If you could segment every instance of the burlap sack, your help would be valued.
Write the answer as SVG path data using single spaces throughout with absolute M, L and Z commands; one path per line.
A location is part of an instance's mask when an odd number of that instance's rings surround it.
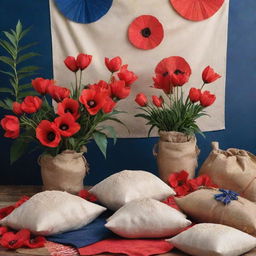
M 157 160 L 158 170 L 160 178 L 167 183 L 170 174 L 181 171 L 182 170 L 186 170 L 189 174 L 189 178 L 194 178 L 195 174 L 195 170 L 198 166 L 197 162 L 197 158 L 200 151 L 196 145 L 196 140 L 195 136 L 188 136 L 182 133 L 178 132 L 172 132 L 160 131 L 159 133 L 160 139 L 157 145 L 155 146 L 153 154 L 156 156 Z
M 222 224 L 236 228 L 242 231 L 250 234 L 256 236 L 256 204 L 244 198 L 239 196 L 237 200 L 232 200 L 229 204 L 225 205 L 222 202 L 215 200 L 214 195 L 223 193 L 216 189 L 200 189 L 186 196 L 179 198 L 175 198 L 176 203 L 181 209 L 186 214 L 193 219 L 198 222 L 202 222 Z
M 212 151 L 208 157 L 203 164 L 199 172 L 201 174 L 205 174 L 209 175 L 212 179 L 213 183 L 217 184 L 219 187 L 227 189 L 232 190 L 238 193 L 242 196 L 256 203 L 256 156 L 247 151 L 234 148 L 231 148 L 227 150 L 223 150 L 219 149 L 219 142 L 212 142 Z
M 42 155 L 39 160 L 41 167 L 41 172 L 43 183 L 43 190 L 57 190 L 66 191 L 70 193 L 75 194 L 85 187 L 83 185 L 83 180 L 85 175 L 88 171 L 88 166 L 83 154 L 68 150 L 66 150 L 54 157 L 50 155 Z

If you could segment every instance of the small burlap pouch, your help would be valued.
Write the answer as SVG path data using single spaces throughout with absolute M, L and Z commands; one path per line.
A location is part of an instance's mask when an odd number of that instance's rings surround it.
M 199 172 L 200 175 L 205 174 L 209 175 L 214 183 L 220 187 L 226 189 L 232 190 L 238 193 L 242 196 L 256 203 L 256 156 L 249 152 L 244 150 L 233 148 L 227 149 L 226 151 L 219 149 L 219 142 L 212 142 L 212 151 L 208 157 L 203 164 Z
M 226 205 L 222 202 L 215 199 L 215 195 L 223 193 L 216 189 L 200 189 L 186 196 L 179 198 L 175 198 L 176 203 L 181 209 L 186 214 L 197 222 L 203 222 L 221 224 L 233 227 L 250 234 L 256 236 L 256 204 L 242 197 L 238 196 L 238 200 L 233 200 L 228 204 Z
M 182 133 L 178 132 L 172 132 L 160 131 L 159 133 L 160 139 L 158 143 L 154 148 L 153 154 L 156 156 L 157 160 L 158 170 L 160 178 L 167 183 L 170 174 L 181 171 L 182 170 L 186 170 L 189 174 L 189 178 L 194 178 L 195 174 L 195 170 L 198 166 L 197 162 L 197 158 L 200 151 L 199 150 L 196 144 L 196 140 L 195 136 L 188 136 Z
M 73 194 L 77 194 L 80 190 L 84 188 L 83 181 L 85 176 L 88 171 L 88 165 L 86 160 L 83 155 L 83 152 L 79 153 L 74 151 L 66 150 L 54 157 L 50 155 L 42 155 L 39 159 L 39 163 L 41 166 L 41 174 L 43 182 L 43 190 L 57 190 L 66 191 Z

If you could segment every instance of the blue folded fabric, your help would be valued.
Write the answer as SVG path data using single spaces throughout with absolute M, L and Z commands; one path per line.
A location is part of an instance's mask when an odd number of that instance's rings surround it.
M 60 234 L 52 235 L 45 238 L 48 240 L 54 242 L 73 246 L 77 248 L 80 248 L 94 243 L 105 239 L 110 238 L 116 237 L 117 236 L 104 226 L 106 222 L 106 219 L 112 215 L 114 213 L 111 211 L 107 210 L 92 222 L 85 226 L 79 229 L 67 232 Z

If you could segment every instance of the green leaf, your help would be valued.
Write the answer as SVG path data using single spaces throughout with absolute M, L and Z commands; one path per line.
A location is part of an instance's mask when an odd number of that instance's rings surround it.
M 13 94 L 13 90 L 9 88 L 0 87 L 0 92 L 5 93 L 9 93 Z
M 12 164 L 20 158 L 25 152 L 28 146 L 28 142 L 27 144 L 23 139 L 16 139 L 12 145 L 10 151 L 10 160 L 11 164 Z
M 5 40 L 0 39 L 0 46 L 2 46 L 14 59 L 16 56 L 16 52 L 12 45 L 7 41 Z
M 37 92 L 35 91 L 22 91 L 24 92 L 19 92 L 18 95 L 19 98 L 25 98 L 27 96 L 37 96 L 41 95 Z
M 26 83 L 28 84 L 19 85 L 19 89 L 21 90 L 30 89 L 32 88 L 32 84 L 30 83 Z
M 20 37 L 20 41 L 31 29 L 31 27 L 30 27 L 26 29 L 21 32 Z
M 28 53 L 27 53 L 23 55 L 20 56 L 17 61 L 17 64 L 19 64 L 19 63 L 31 58 L 36 56 L 40 56 L 40 54 L 34 52 L 30 52 Z
M 16 26 L 16 30 L 17 38 L 20 39 L 20 37 L 22 30 L 22 25 L 19 19 L 18 22 Z
M 34 43 L 30 43 L 24 46 L 20 47 L 19 46 L 18 52 L 22 51 L 33 46 L 39 44 L 36 42 L 32 42 Z
M 11 76 L 13 78 L 16 76 L 10 72 L 6 71 L 0 70 L 1 73 Z
M 10 33 L 6 31 L 3 31 L 3 32 L 5 35 L 10 41 L 15 48 L 17 44 L 15 36 Z
M 10 108 L 2 101 L 0 101 L 0 107 L 6 110 L 10 110 Z
M 14 101 L 8 98 L 7 97 L 4 101 L 7 106 L 8 106 L 11 111 L 13 107 L 13 103 Z
M 24 67 L 19 70 L 18 69 L 18 74 L 27 73 L 39 70 L 40 68 L 36 66 L 27 66 L 25 67 Z
M 103 154 L 106 159 L 107 143 L 107 137 L 104 133 L 97 131 L 96 131 L 93 133 L 93 137 L 97 145 Z
M 119 123 L 125 127 L 130 134 L 130 130 L 129 129 L 123 122 L 116 118 L 112 117 L 109 117 L 105 120 L 109 120 Z
M 109 135 L 111 136 L 112 139 L 113 137 L 114 143 L 115 145 L 117 140 L 115 129 L 111 126 L 102 126 L 102 128 L 101 126 L 102 130 L 107 130 Z
M 15 79 L 10 79 L 10 81 L 9 79 L 10 83 L 12 86 L 15 92 L 18 91 L 18 85 L 16 81 L 15 83 Z
M 14 63 L 13 59 L 12 59 L 9 57 L 4 56 L 0 56 L 0 61 L 5 62 L 3 63 L 7 64 L 13 68 L 14 67 Z
M 34 72 L 31 72 L 27 73 L 23 73 L 19 75 L 18 73 L 18 76 L 19 80 L 23 79 L 24 78 L 32 76 L 37 74 L 39 73 Z

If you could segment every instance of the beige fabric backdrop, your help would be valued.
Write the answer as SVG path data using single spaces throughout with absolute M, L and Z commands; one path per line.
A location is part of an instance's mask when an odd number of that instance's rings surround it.
M 211 117 L 204 117 L 199 120 L 199 125 L 203 131 L 221 130 L 225 128 L 225 91 L 226 69 L 227 36 L 228 20 L 229 0 L 226 0 L 220 10 L 212 18 L 198 22 L 188 21 L 175 12 L 169 0 L 113 0 L 113 4 L 108 13 L 95 23 L 87 24 L 78 24 L 67 19 L 57 10 L 54 0 L 50 0 L 53 58 L 54 78 L 60 85 L 69 86 L 74 79 L 73 73 L 66 69 L 62 61 L 69 55 L 75 56 L 81 52 L 93 55 L 93 64 L 85 71 L 84 84 L 93 83 L 102 79 L 108 80 L 109 74 L 104 64 L 104 57 L 110 57 L 121 56 L 124 62 L 129 64 L 129 69 L 135 72 L 140 77 L 132 87 L 132 93 L 127 100 L 119 103 L 118 109 L 126 111 L 130 114 L 122 114 L 121 119 L 126 123 L 130 130 L 130 134 L 122 127 L 116 125 L 119 137 L 146 137 L 149 127 L 145 126 L 144 119 L 132 117 L 137 111 L 137 106 L 134 102 L 135 95 L 139 92 L 143 92 L 150 96 L 154 94 L 159 95 L 161 91 L 149 87 L 153 85 L 152 78 L 156 64 L 163 58 L 171 56 L 182 56 L 188 61 L 192 69 L 192 75 L 188 84 L 183 87 L 188 90 L 191 86 L 200 87 L 202 83 L 200 74 L 205 66 L 210 65 L 223 76 L 216 82 L 206 87 L 218 96 L 215 104 L 207 109 Z M 141 50 L 136 48 L 128 41 L 127 30 L 130 23 L 137 17 L 146 14 L 156 16 L 163 25 L 165 34 L 163 41 L 159 46 L 151 50 Z M 157 131 L 151 135 L 156 135 Z

